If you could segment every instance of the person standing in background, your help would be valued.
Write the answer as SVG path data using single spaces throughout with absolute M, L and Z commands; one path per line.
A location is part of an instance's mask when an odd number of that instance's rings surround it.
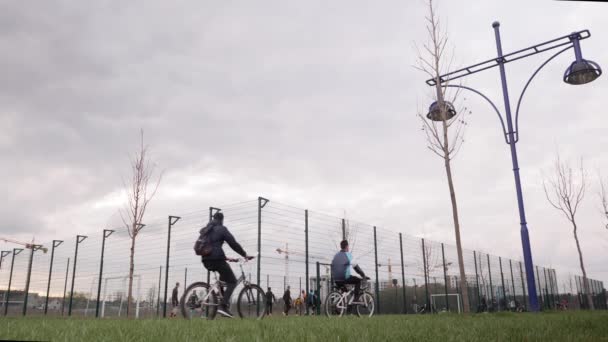
M 170 315 L 170 317 L 176 317 L 177 315 L 177 308 L 179 304 L 178 290 L 180 285 L 178 281 L 172 292 L 172 309 Z
M 291 299 L 290 288 L 288 285 L 283 296 L 284 306 L 284 310 L 283 314 L 286 316 L 288 316 L 289 311 L 291 307 Z

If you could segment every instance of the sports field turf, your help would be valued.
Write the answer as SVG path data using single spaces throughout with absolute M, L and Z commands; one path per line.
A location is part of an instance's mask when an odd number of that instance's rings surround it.
M 161 320 L 111 320 L 40 318 L 0 318 L 0 339 L 8 340 L 69 341 L 275 341 L 538 341 L 608 341 L 608 312 L 569 312 L 530 314 L 497 313 L 463 316 L 446 314 L 436 315 L 392 315 L 363 318 L 350 317 L 329 319 L 324 317 L 275 317 L 262 320 L 218 319 L 214 321 L 186 321 L 181 319 Z

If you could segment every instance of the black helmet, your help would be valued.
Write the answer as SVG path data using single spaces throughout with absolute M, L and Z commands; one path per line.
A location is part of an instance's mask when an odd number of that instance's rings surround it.
M 219 212 L 217 212 L 213 215 L 213 219 L 220 221 L 223 221 L 224 217 L 223 213 Z

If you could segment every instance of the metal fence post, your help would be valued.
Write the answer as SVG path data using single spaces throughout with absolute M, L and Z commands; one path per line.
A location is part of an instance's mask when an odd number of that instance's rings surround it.
M 446 307 L 446 309 L 449 313 L 450 309 L 449 311 L 448 289 L 447 270 L 447 266 L 445 260 L 444 244 L 442 242 L 441 244 L 442 256 L 442 260 L 444 279 L 445 301 Z
M 103 232 L 102 245 L 101 250 L 100 265 L 97 294 L 96 305 L 95 317 L 98 318 L 99 316 L 99 308 L 100 302 L 101 288 L 103 273 L 103 268 L 105 248 L 105 241 L 114 231 L 115 230 L 104 229 Z
M 68 310 L 68 316 L 71 316 L 72 310 L 73 297 L 75 278 L 76 268 L 77 264 L 77 260 L 78 250 L 79 244 L 87 238 L 87 236 L 79 235 L 77 235 L 76 239 L 75 254 L 73 264 L 72 279 L 70 295 Z
M 401 262 L 401 268 L 403 295 L 403 314 L 407 314 L 406 290 L 405 280 L 404 263 L 403 245 L 402 240 L 402 233 L 399 233 L 400 252 Z
M 557 279 L 555 269 L 553 269 L 551 273 L 553 282 L 553 284 L 556 294 L 558 301 L 560 297 L 559 286 L 557 282 Z
M 378 263 L 377 242 L 377 237 L 376 226 L 373 226 L 374 248 L 375 271 L 375 288 L 376 306 L 378 314 L 380 314 L 380 299 L 379 284 Z
M 479 280 L 478 271 L 477 260 L 476 251 L 473 251 L 475 268 L 476 281 L 477 295 L 477 304 L 479 307 L 480 303 L 480 293 Z
M 543 274 L 545 278 L 545 291 L 547 294 L 547 308 L 550 309 L 553 305 L 553 297 L 550 293 L 549 295 L 549 284 L 547 281 L 547 269 L 543 267 Z M 553 292 L 553 290 L 550 291 Z
M 8 287 L 6 291 L 4 307 L 4 315 L 6 316 L 8 312 L 8 305 L 10 294 L 10 290 L 12 283 L 12 279 L 14 267 L 14 262 L 15 256 L 22 252 L 24 250 L 21 248 L 14 248 L 12 252 L 11 266 L 10 270 L 9 281 Z
M 513 301 L 515 304 L 516 298 L 515 285 L 513 273 L 512 262 L 510 258 L 509 261 L 510 271 L 512 287 L 513 295 L 512 293 Z
M 317 315 L 320 315 L 321 311 L 320 305 L 321 301 L 320 294 L 321 296 L 320 285 L 320 264 L 317 260 L 316 265 L 316 295 L 318 299 L 316 300 L 315 301 L 315 305 L 317 313 Z
M 261 261 L 262 253 L 261 249 L 262 221 L 262 210 L 268 202 L 269 200 L 262 197 L 258 197 L 258 226 L 257 249 L 257 284 L 259 284 L 261 279 L 260 280 L 261 272 Z
M 425 240 L 421 238 L 422 246 L 423 266 L 424 277 L 425 285 L 425 297 L 426 309 L 431 311 L 432 312 L 430 305 L 429 293 L 428 284 L 428 275 L 427 264 L 426 255 Z
M 159 266 L 159 271 L 158 286 L 157 295 L 156 312 L 156 316 L 159 317 L 160 315 L 160 296 L 161 286 L 162 270 L 162 266 L 163 265 Z
M 3 259 L 11 253 L 10 251 L 1 251 L 0 256 L 0 269 L 1 271 L 3 260 Z
M 309 234 L 308 228 L 309 230 L 308 223 L 308 211 L 306 208 L 305 213 L 305 268 L 306 282 L 305 286 L 306 292 L 306 296 L 310 295 L 309 294 L 309 249 L 308 232 Z M 304 304 L 306 308 L 306 315 L 310 314 L 309 313 L 309 307 L 307 303 L 304 303 Z
M 61 240 L 53 240 L 52 243 L 52 247 L 50 264 L 49 269 L 49 274 L 48 278 L 46 295 L 45 300 L 44 314 L 47 315 L 48 309 L 48 304 L 50 289 L 52 273 L 54 258 L 54 254 L 55 248 L 62 244 L 64 242 Z
M 34 244 L 29 247 L 31 251 L 30 254 L 27 273 L 24 297 L 23 308 L 22 312 L 23 316 L 25 316 L 27 312 L 27 305 L 28 301 L 30 284 L 32 267 L 33 264 L 34 252 L 42 248 L 42 245 L 38 245 Z M 46 248 L 45 251 L 46 253 Z
M 187 277 L 188 272 L 188 268 L 186 267 L 185 266 L 184 281 L 184 290 L 183 290 L 185 294 L 186 289 Z
M 486 254 L 487 258 L 488 270 L 489 279 L 490 287 L 490 297 L 492 301 L 492 305 L 493 307 L 494 297 L 494 292 L 492 278 L 491 271 L 490 258 L 489 254 Z
M 166 254 L 165 277 L 164 295 L 163 312 L 163 318 L 167 317 L 166 316 L 167 306 L 168 281 L 169 273 L 170 251 L 171 231 L 173 225 L 177 223 L 177 221 L 182 217 L 168 215 L 168 226 L 167 245 Z
M 538 285 L 538 289 L 541 295 L 540 297 L 541 303 L 540 307 L 542 308 L 545 306 L 545 302 L 541 285 L 540 281 L 539 274 L 538 266 L 535 266 L 536 270 L 536 280 Z
M 503 297 L 502 295 L 504 306 L 506 307 L 507 302 L 506 295 L 506 289 L 504 280 L 504 276 L 502 264 L 502 259 L 503 258 L 499 257 L 499 264 L 501 277 L 502 291 Z M 501 307 L 500 302 L 498 306 L 500 309 Z
M 521 260 L 519 263 L 520 276 L 522 284 L 523 296 L 523 301 L 525 310 L 527 311 L 528 305 L 527 301 L 526 294 L 525 280 L 523 272 Z
M 67 284 L 69 272 L 70 258 L 68 257 L 67 261 L 65 277 L 64 286 L 63 296 L 62 300 L 61 313 L 62 317 L 64 315 L 65 301 L 66 294 L 67 288 Z

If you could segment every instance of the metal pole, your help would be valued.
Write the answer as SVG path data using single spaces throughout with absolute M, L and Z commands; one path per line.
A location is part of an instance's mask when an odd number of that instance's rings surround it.
M 551 302 L 551 297 L 549 297 L 549 289 L 547 279 L 547 269 L 543 267 L 543 274 L 545 277 L 545 290 L 546 296 L 547 308 L 550 309 L 553 304 Z
M 496 44 L 498 55 L 497 61 L 499 65 L 505 107 L 505 111 L 508 130 L 508 142 L 510 146 L 513 168 L 517 197 L 520 220 L 522 246 L 527 277 L 530 303 L 530 310 L 534 312 L 539 311 L 538 299 L 534 282 L 534 274 L 532 256 L 530 243 L 525 213 L 523 198 L 516 147 L 516 142 L 513 127 L 509 97 L 502 48 L 499 29 L 500 24 L 494 21 L 493 26 L 495 33 Z
M 528 304 L 526 296 L 526 290 L 524 276 L 522 268 L 522 264 L 523 263 L 519 262 L 519 266 L 520 274 L 522 285 L 523 301 L 525 309 L 528 310 Z
M 309 255 L 308 232 L 309 234 L 308 228 L 309 230 L 308 223 L 308 211 L 306 208 L 305 213 L 305 264 L 306 282 L 305 286 L 306 290 L 306 296 L 310 295 L 309 294 Z M 304 303 L 306 308 L 306 315 L 310 314 L 309 313 L 309 309 L 307 303 Z
M 268 202 L 269 200 L 262 197 L 258 197 L 258 232 L 257 251 L 258 255 L 257 256 L 257 283 L 259 284 L 260 283 L 261 269 L 261 259 L 262 255 L 261 246 L 262 222 L 262 216 L 261 218 L 262 210 Z
M 513 273 L 512 262 L 510 258 L 509 260 L 510 272 L 511 276 L 512 288 L 513 293 L 512 298 L 513 296 L 513 302 L 517 301 L 516 300 L 515 284 L 514 279 Z
M 427 267 L 426 252 L 424 239 L 421 239 L 422 243 L 423 264 L 423 268 L 425 285 L 425 301 L 427 310 L 431 310 L 430 305 L 429 293 L 428 288 L 428 278 Z
M 27 273 L 24 297 L 23 308 L 22 314 L 25 316 L 27 312 L 27 305 L 28 301 L 30 284 L 31 278 L 31 274 L 33 262 L 34 252 L 41 248 L 43 246 L 39 245 L 30 245 L 30 251 L 31 249 L 29 260 Z
M 12 254 L 11 266 L 10 270 L 9 281 L 8 287 L 6 293 L 4 307 L 4 315 L 6 316 L 8 312 L 8 305 L 10 294 L 10 290 L 12 283 L 12 278 L 14 266 L 14 262 L 15 256 L 19 254 L 24 249 L 20 248 L 14 248 Z
M 1 251 L 0 254 L 0 271 L 2 267 L 2 265 L 3 259 L 12 252 L 8 251 Z
M 504 279 L 504 275 L 502 265 L 502 259 L 503 258 L 499 257 L 499 262 L 501 278 L 502 290 L 503 296 L 503 300 L 506 307 L 506 289 Z M 500 303 L 498 304 L 499 308 L 501 307 Z
M 67 284 L 69 272 L 70 258 L 68 258 L 67 261 L 65 278 L 64 287 L 63 298 L 62 300 L 61 313 L 62 317 L 64 315 L 65 299 L 66 296 Z
M 375 275 L 376 279 L 375 280 L 375 289 L 376 305 L 378 314 L 380 314 L 380 302 L 379 295 L 380 297 L 379 288 L 379 284 L 378 263 L 377 242 L 377 237 L 376 226 L 373 226 L 374 245 Z
M 341 221 L 342 223 L 342 240 L 346 240 L 346 231 L 345 220 L 343 217 Z
M 489 281 L 490 289 L 490 297 L 492 301 L 492 305 L 493 304 L 494 298 L 494 291 L 493 287 L 491 271 L 490 258 L 489 254 L 486 254 L 487 258 L 488 268 Z
M 541 294 L 540 299 L 539 297 L 541 307 L 543 307 L 545 306 L 545 302 L 544 298 L 542 294 L 542 290 L 540 281 L 539 274 L 538 266 L 536 266 L 536 279 L 538 286 L 538 290 Z
M 168 215 L 168 226 L 167 245 L 166 254 L 165 277 L 164 295 L 163 312 L 163 318 L 166 318 L 167 305 L 167 301 L 169 270 L 170 252 L 171 230 L 173 225 L 176 224 L 181 217 Z
M 45 301 L 45 305 L 44 314 L 47 315 L 48 308 L 48 304 L 50 289 L 52 273 L 54 258 L 54 252 L 55 248 L 59 246 L 64 241 L 60 240 L 53 240 L 52 243 L 52 248 L 50 264 L 49 269 L 49 273 L 47 285 L 47 289 Z
M 477 262 L 476 251 L 473 251 L 474 257 L 475 270 L 476 278 L 477 297 L 477 304 L 479 307 L 480 303 L 480 295 L 479 280 Z
M 406 293 L 405 277 L 404 266 L 404 257 L 403 250 L 402 235 L 400 232 L 399 234 L 400 249 L 401 265 L 402 284 L 403 300 L 403 314 L 407 314 Z
M 76 240 L 75 253 L 73 265 L 72 278 L 71 288 L 70 295 L 68 310 L 68 316 L 71 316 L 72 310 L 73 296 L 75 281 L 75 275 L 76 271 L 77 261 L 78 250 L 79 244 L 87 238 L 87 236 L 77 235 Z
M 553 282 L 553 284 L 556 295 L 559 301 L 560 296 L 559 289 L 558 285 L 557 280 L 556 274 L 554 268 L 551 273 Z
M 159 266 L 159 276 L 158 281 L 157 300 L 157 306 L 156 304 L 157 309 L 156 316 L 159 317 L 160 315 L 160 292 L 161 286 L 162 270 L 162 266 Z
M 447 270 L 445 259 L 444 245 L 445 244 L 441 243 L 442 255 L 442 259 L 444 278 L 444 283 L 445 297 L 446 309 L 449 313 L 450 309 L 449 311 L 448 290 Z
M 99 316 L 99 310 L 101 290 L 101 286 L 103 275 L 104 251 L 105 253 L 105 242 L 106 238 L 110 236 L 114 231 L 115 230 L 104 229 L 103 232 L 102 245 L 101 249 L 100 266 L 98 281 L 98 285 L 96 302 L 96 306 L 95 317 L 98 318 Z
M 316 295 L 318 299 L 317 301 L 316 299 L 314 304 L 316 308 L 317 314 L 318 315 L 320 315 L 320 305 L 317 303 L 320 303 L 320 277 L 320 264 L 317 260 L 316 265 L 316 283 L 317 287 L 316 291 Z
M 185 267 L 184 280 L 184 286 L 183 284 L 184 290 L 183 290 L 185 294 L 186 289 L 187 277 L 188 270 L 187 267 Z

